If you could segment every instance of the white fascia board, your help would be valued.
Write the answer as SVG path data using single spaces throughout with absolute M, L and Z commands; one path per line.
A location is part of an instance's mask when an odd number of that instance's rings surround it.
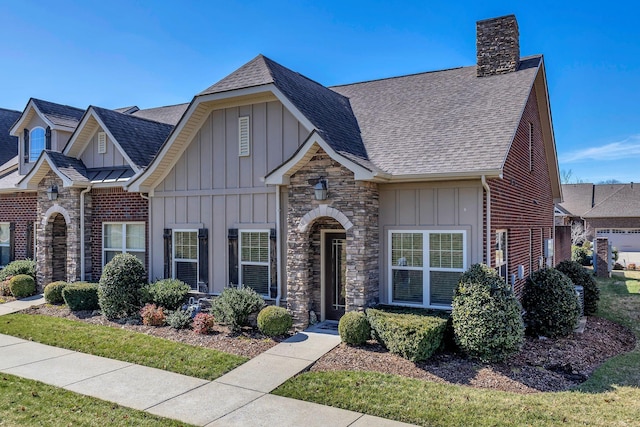
M 498 169 L 496 170 L 485 170 L 469 172 L 453 172 L 445 173 L 423 174 L 392 175 L 389 179 L 388 183 L 417 182 L 456 180 L 481 179 L 482 175 L 488 178 L 502 178 L 502 171 Z
M 46 161 L 48 167 L 56 173 L 60 177 L 63 182 L 63 187 L 71 187 L 76 186 L 76 183 L 60 171 L 50 159 L 47 153 L 43 152 L 36 163 L 29 172 L 17 185 L 16 183 L 16 187 L 20 189 L 37 189 L 37 181 L 35 184 L 30 182 L 33 177 L 38 170 L 42 167 L 45 161 Z
M 19 165 L 18 158 L 18 156 L 15 156 L 15 157 L 11 159 L 4 164 L 0 165 L 0 174 L 3 174 L 16 167 Z
M 50 127 L 53 129 L 54 125 L 42 114 L 36 106 L 31 98 L 23 112 L 20 118 L 14 125 L 10 130 L 10 135 L 18 137 L 21 135 L 17 132 L 25 125 L 25 121 L 28 115 L 29 110 L 33 109 L 38 116 Z
M 68 156 L 71 149 L 77 142 L 78 134 L 80 134 L 83 128 L 87 123 L 90 117 L 95 117 L 94 111 L 91 105 L 88 110 L 85 114 L 82 120 L 74 130 L 69 140 L 62 151 L 62 155 L 63 154 Z M 78 154 L 77 158 L 79 158 L 84 150 L 83 147 Z

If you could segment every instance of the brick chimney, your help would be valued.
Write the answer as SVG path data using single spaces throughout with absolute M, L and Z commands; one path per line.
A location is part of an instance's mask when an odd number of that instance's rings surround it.
M 480 77 L 509 73 L 517 70 L 520 58 L 519 37 L 518 25 L 514 14 L 501 17 L 488 19 L 476 22 L 477 36 L 477 76 Z

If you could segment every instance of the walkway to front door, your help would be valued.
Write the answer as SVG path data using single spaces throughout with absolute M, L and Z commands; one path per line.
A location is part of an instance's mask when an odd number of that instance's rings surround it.
M 346 296 L 346 233 L 330 233 L 328 232 L 324 234 L 324 278 L 323 282 L 325 299 L 325 317 L 329 320 L 339 320 L 341 316 L 345 314 Z

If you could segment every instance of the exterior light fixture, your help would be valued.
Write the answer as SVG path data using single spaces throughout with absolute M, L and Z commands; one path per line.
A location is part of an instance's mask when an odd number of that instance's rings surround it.
M 327 188 L 328 188 L 326 179 L 322 177 L 321 177 L 315 185 L 314 187 L 315 197 L 316 200 L 325 200 L 327 197 Z
M 50 201 L 54 201 L 57 200 L 58 196 L 58 187 L 55 185 L 53 185 L 47 189 L 47 196 Z

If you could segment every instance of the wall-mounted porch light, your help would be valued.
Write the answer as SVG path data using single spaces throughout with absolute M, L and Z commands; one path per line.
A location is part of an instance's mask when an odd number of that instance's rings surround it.
M 47 196 L 50 201 L 54 201 L 57 200 L 58 196 L 58 187 L 55 185 L 53 185 L 47 189 Z
M 314 187 L 315 197 L 316 200 L 325 200 L 327 197 L 327 191 L 328 187 L 326 178 L 321 177 L 315 185 Z

